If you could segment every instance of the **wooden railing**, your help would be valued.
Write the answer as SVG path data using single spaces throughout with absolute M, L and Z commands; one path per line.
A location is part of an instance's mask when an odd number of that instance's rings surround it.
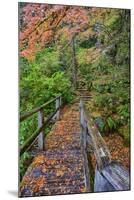
M 127 170 L 125 170 L 123 166 L 122 166 L 118 163 L 111 160 L 111 156 L 109 151 L 106 145 L 104 140 L 101 135 L 91 117 L 82 98 L 81 97 L 80 104 L 80 116 L 81 134 L 84 145 L 85 150 L 89 149 L 88 148 L 92 149 L 93 152 L 95 156 L 97 165 L 96 165 L 94 181 L 94 192 L 107 191 L 124 190 L 128 190 L 130 189 L 129 182 L 129 174 Z
M 35 131 L 24 143 L 20 148 L 20 156 L 33 144 L 37 137 L 38 141 L 38 148 L 39 150 L 43 150 L 44 148 L 44 135 L 45 135 L 43 130 L 46 125 L 49 124 L 50 120 L 56 118 L 54 119 L 59 120 L 60 116 L 61 99 L 61 95 L 45 103 L 37 108 L 36 108 L 29 112 L 25 113 L 20 116 L 20 122 L 21 122 L 32 116 L 33 114 L 37 113 L 38 115 L 38 124 L 37 122 L 38 127 Z M 45 120 L 44 119 L 44 114 L 43 110 L 44 108 L 52 103 L 55 102 L 56 102 L 55 108 L 56 107 L 55 111 Z

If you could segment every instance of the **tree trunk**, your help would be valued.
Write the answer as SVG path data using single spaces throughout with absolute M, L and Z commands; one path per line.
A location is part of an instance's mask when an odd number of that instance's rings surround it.
M 76 57 L 75 42 L 75 36 L 73 36 L 72 39 L 72 73 L 73 85 L 76 90 L 77 84 L 77 62 Z

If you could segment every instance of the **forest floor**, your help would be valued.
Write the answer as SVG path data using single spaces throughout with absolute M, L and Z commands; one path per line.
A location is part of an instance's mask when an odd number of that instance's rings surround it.
M 129 170 L 130 164 L 130 156 L 129 147 L 124 146 L 124 143 L 123 138 L 115 133 L 115 134 L 110 135 L 106 137 L 104 137 L 104 139 L 110 151 L 112 157 L 112 161 L 113 160 L 120 162 L 123 166 Z

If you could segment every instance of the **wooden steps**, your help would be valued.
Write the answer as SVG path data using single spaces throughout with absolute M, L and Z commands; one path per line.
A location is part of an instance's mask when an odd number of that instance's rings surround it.
M 83 160 L 78 157 L 79 154 L 76 154 L 76 152 L 71 151 L 72 154 L 65 152 L 62 151 L 62 155 L 60 154 L 56 154 L 54 151 L 54 154 L 47 155 L 47 159 L 46 163 L 43 164 L 38 167 L 34 168 L 34 170 L 29 169 L 27 172 L 23 181 L 23 184 L 27 182 L 27 177 L 26 179 L 27 176 L 29 181 L 27 184 L 21 191 L 21 195 L 24 197 L 25 196 L 32 196 L 49 195 L 62 194 L 73 193 L 77 193 L 86 192 L 85 181 L 83 167 Z M 39 177 L 41 180 L 39 181 L 43 182 L 42 187 L 37 187 L 37 190 L 36 187 Z M 48 167 L 47 163 L 48 161 L 49 165 Z M 37 182 L 35 182 L 35 179 L 37 179 Z M 30 190 L 29 188 L 28 186 L 30 186 Z M 28 190 L 29 192 L 26 191 Z
M 80 88 L 76 89 L 79 91 L 80 98 L 82 98 L 84 102 L 86 102 L 91 101 L 89 100 L 93 97 L 89 94 L 89 91 L 85 88 Z
M 54 128 L 47 136 L 45 140 L 45 151 L 38 154 L 34 159 L 32 163 L 29 167 L 21 183 L 20 188 L 20 197 L 37 196 L 51 195 L 62 194 L 70 194 L 77 193 L 90 192 L 90 187 L 88 183 L 89 175 L 84 167 L 87 163 L 87 159 L 84 154 L 83 150 L 83 146 L 81 138 L 79 123 L 79 112 L 75 109 L 76 107 L 74 104 L 68 111 L 64 113 L 60 121 L 56 123 Z M 73 131 L 77 129 L 77 132 Z

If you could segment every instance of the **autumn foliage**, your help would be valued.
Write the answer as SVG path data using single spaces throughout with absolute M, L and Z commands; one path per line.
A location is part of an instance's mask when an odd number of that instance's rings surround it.
M 45 147 L 48 152 L 44 152 L 40 154 L 31 163 L 31 150 L 36 149 L 36 141 L 27 152 L 26 151 L 20 159 L 20 172 L 22 181 L 21 190 L 21 195 L 31 196 L 36 195 L 48 194 L 85 192 L 85 188 L 82 181 L 82 187 L 79 185 L 82 180 L 82 173 L 83 167 L 80 142 L 79 139 L 80 130 L 79 115 L 79 105 L 74 103 L 80 98 L 81 93 L 78 92 L 79 89 L 87 89 L 85 95 L 91 97 L 86 102 L 87 109 L 90 113 L 100 133 L 104 139 L 110 151 L 113 160 L 120 162 L 125 168 L 130 169 L 129 157 L 130 131 L 130 70 L 129 72 L 130 58 L 129 42 L 130 36 L 130 15 L 129 10 L 122 9 L 98 8 L 76 6 L 54 5 L 30 3 L 20 3 L 19 24 L 20 82 L 20 114 L 31 111 L 34 108 L 38 107 L 59 95 L 62 96 L 63 109 L 61 111 L 61 120 L 56 122 L 54 127 L 52 123 L 44 128 L 45 143 Z M 24 121 L 20 125 L 20 146 L 26 141 L 37 128 L 37 116 L 34 116 Z M 44 109 L 44 120 L 56 109 L 54 104 Z M 92 153 L 91 160 L 95 170 L 96 165 L 96 160 Z M 61 185 L 67 187 L 60 187 L 56 190 L 57 182 L 62 180 Z M 76 75 L 76 87 L 74 87 L 74 75 Z M 76 185 L 69 190 L 71 184 Z M 65 158 L 70 163 L 64 163 Z M 51 173 L 51 167 L 55 173 Z M 44 188 L 44 184 L 50 187 Z M 59 168 L 62 164 L 62 170 Z M 26 186 L 31 184 L 30 188 Z
M 26 3 L 25 7 L 20 7 L 20 14 L 19 18 L 20 24 L 20 33 L 19 37 L 20 41 L 20 55 L 29 59 L 33 59 L 36 52 L 41 50 L 43 48 L 49 46 L 51 42 L 56 42 L 60 39 L 61 35 L 65 36 L 67 40 L 70 40 L 71 38 L 74 34 L 83 33 L 83 37 L 88 36 L 88 37 L 93 34 L 92 29 L 92 27 L 95 22 L 97 17 L 101 20 L 103 20 L 105 13 L 109 11 L 105 9 L 101 10 L 99 10 L 95 8 L 91 8 L 77 7 L 57 5 L 39 4 Z

